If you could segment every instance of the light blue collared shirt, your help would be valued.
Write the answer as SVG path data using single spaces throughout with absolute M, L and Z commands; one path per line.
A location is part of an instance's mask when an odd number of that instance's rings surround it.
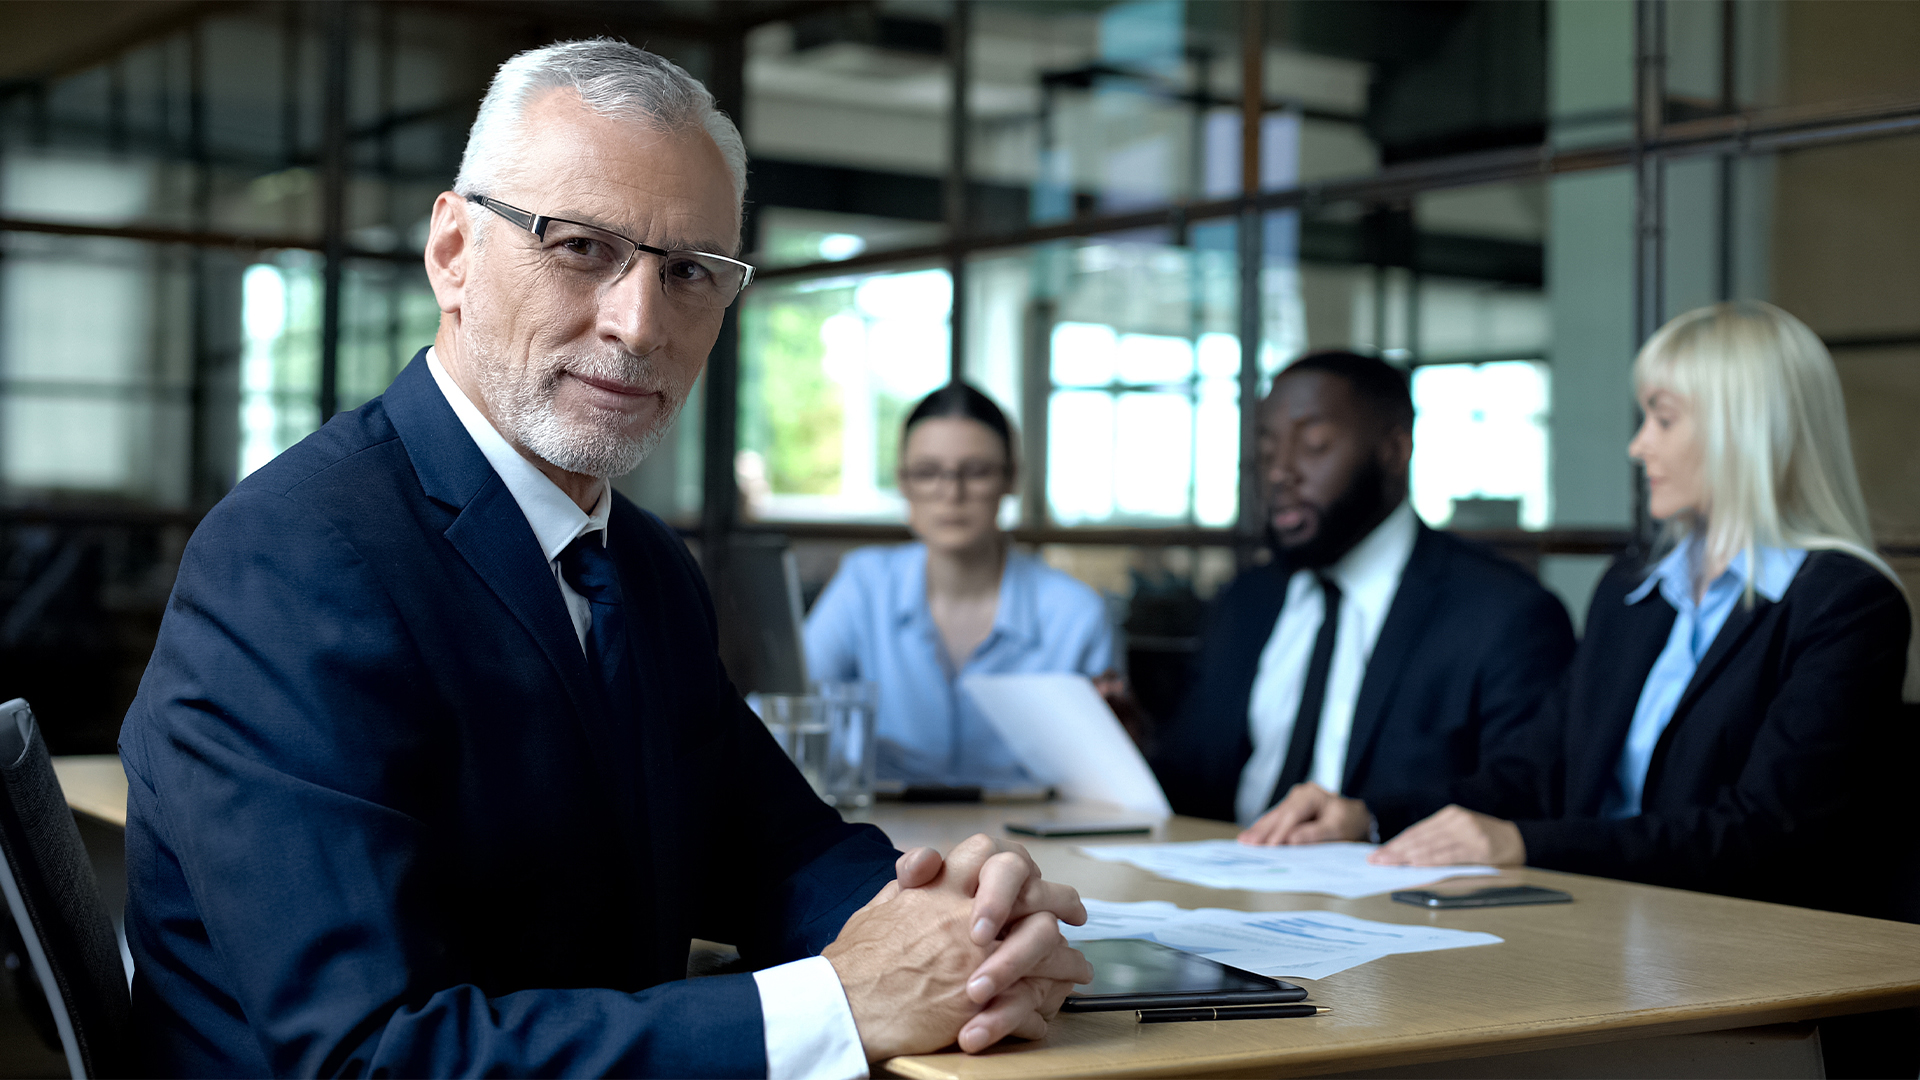
M 986 638 L 955 672 L 950 671 L 926 599 L 926 547 L 918 543 L 889 547 L 870 547 L 849 552 L 806 620 L 805 646 L 810 677 L 819 681 L 868 680 L 879 684 L 877 773 L 882 779 L 955 785 L 1015 785 L 1033 782 L 972 700 L 956 686 L 958 677 L 970 674 L 1073 672 L 1097 676 L 1112 664 L 1112 639 L 1103 599 L 1090 587 L 1026 554 L 1009 550 L 1002 578 L 994 625 Z
M 1657 565 L 1651 575 L 1624 598 L 1627 604 L 1641 603 L 1655 591 L 1677 612 L 1669 638 L 1643 685 L 1615 774 L 1615 782 L 1602 813 L 1609 818 L 1625 818 L 1640 815 L 1645 781 L 1653 752 L 1702 660 L 1746 590 L 1748 557 L 1744 550 L 1736 555 L 1726 570 L 1708 586 L 1698 603 L 1694 599 L 1694 569 L 1699 543 L 1697 536 L 1687 538 Z M 1757 593 L 1778 603 L 1808 554 L 1804 549 L 1758 547 L 1760 570 L 1753 583 Z

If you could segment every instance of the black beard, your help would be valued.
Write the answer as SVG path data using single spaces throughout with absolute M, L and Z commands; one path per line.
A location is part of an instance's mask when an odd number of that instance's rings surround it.
M 1338 561 L 1383 519 L 1387 511 L 1387 476 L 1378 456 L 1369 456 L 1353 477 L 1345 491 L 1329 505 L 1321 516 L 1320 526 L 1313 538 L 1295 547 L 1287 548 L 1280 543 L 1269 522 L 1267 529 L 1268 543 L 1277 561 L 1291 568 L 1322 569 Z

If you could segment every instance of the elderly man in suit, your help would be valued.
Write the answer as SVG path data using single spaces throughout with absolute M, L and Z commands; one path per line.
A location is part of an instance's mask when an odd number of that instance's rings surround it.
M 1042 881 L 1023 851 L 979 836 L 944 859 L 924 848 L 901 857 L 876 829 L 848 825 L 815 797 L 731 687 L 716 655 L 713 610 L 699 573 L 675 534 L 609 488 L 668 429 L 752 268 L 735 259 L 745 176 L 741 139 L 704 89 L 668 61 L 604 39 L 551 46 L 509 60 L 482 104 L 455 187 L 435 201 L 424 262 L 443 316 L 436 338 L 377 400 L 340 417 L 244 481 L 208 515 L 187 549 L 157 647 L 121 736 L 129 781 L 129 913 L 138 1060 L 152 1075 L 385 1074 L 852 1076 L 883 1056 L 1039 1034 L 1087 963 L 1061 939 L 1056 918 L 1085 919 L 1073 890 Z M 692 936 L 734 942 L 760 971 L 685 980 Z
M 1197 660 L 1194 681 L 1176 718 L 1160 732 L 1153 765 L 1177 812 L 1240 822 L 1245 842 L 1267 844 L 1388 837 L 1448 803 L 1487 806 L 1498 761 L 1523 762 L 1526 724 L 1572 654 L 1574 641 L 1564 607 L 1522 569 L 1466 541 L 1424 526 L 1406 501 L 1414 412 L 1405 375 L 1375 357 L 1324 351 L 1304 357 L 1280 373 L 1259 412 L 1259 451 L 1273 561 L 1240 574 L 1215 601 Z

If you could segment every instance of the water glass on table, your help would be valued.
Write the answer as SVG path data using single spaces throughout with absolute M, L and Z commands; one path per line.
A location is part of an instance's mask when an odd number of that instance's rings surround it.
M 825 798 L 824 776 L 829 755 L 830 734 L 822 699 L 815 694 L 759 693 L 747 695 L 747 703 L 756 711 L 775 740 L 816 792 Z
M 874 798 L 878 691 L 877 684 L 868 680 L 813 683 L 815 694 L 822 703 L 824 723 L 830 732 L 819 792 L 824 800 L 842 810 L 870 806 Z

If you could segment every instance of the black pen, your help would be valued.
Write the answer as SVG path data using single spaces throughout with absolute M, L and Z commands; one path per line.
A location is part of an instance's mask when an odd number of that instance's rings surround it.
M 1306 1004 L 1280 1004 L 1219 1008 L 1193 1008 L 1138 1010 L 1136 1016 L 1138 1023 L 1155 1023 L 1241 1019 L 1294 1018 L 1307 1017 L 1330 1013 L 1330 1008 Z

